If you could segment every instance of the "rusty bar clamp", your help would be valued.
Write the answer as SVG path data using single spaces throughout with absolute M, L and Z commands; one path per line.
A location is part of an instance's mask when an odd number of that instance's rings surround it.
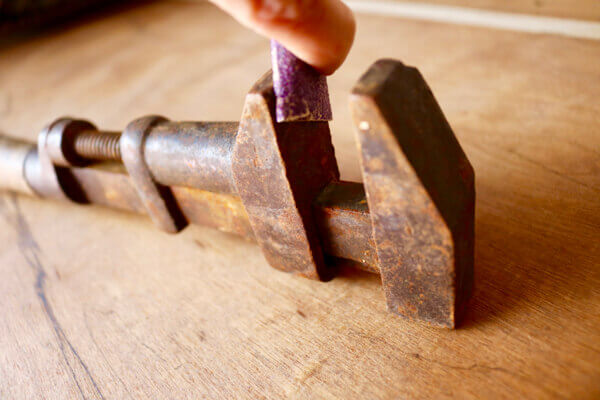
M 351 94 L 351 110 L 356 127 L 364 184 L 340 181 L 327 121 L 276 122 L 272 77 L 268 72 L 256 83 L 247 96 L 240 122 L 172 122 L 156 115 L 135 120 L 122 132 L 103 132 L 87 121 L 65 118 L 57 120 L 40 133 L 37 147 L 0 137 L 0 188 L 46 197 L 102 205 L 149 215 L 158 227 L 174 234 L 190 222 L 255 239 L 272 267 L 313 279 L 329 280 L 340 262 L 380 274 L 389 310 L 404 317 L 454 329 L 472 292 L 474 247 L 474 172 L 432 93 L 418 70 L 393 60 L 379 60 L 359 80 Z

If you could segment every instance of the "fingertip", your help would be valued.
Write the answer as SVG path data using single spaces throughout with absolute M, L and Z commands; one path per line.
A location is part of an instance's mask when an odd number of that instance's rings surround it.
M 291 36 L 289 45 L 297 49 L 299 57 L 325 75 L 331 75 L 341 66 L 347 57 L 354 41 L 356 30 L 356 23 L 353 12 L 341 0 L 323 0 L 319 2 L 323 7 L 320 11 L 314 10 L 312 14 L 307 11 L 305 20 L 298 21 L 292 33 L 297 37 Z
M 298 57 L 325 75 L 329 75 L 335 72 L 345 60 L 353 43 L 356 30 L 356 24 L 353 13 L 341 0 L 314 0 L 310 1 L 288 0 L 211 0 L 244 25 L 265 36 L 276 40 Z
M 339 69 L 346 59 L 350 51 L 354 41 L 356 33 L 356 22 L 353 13 L 343 2 L 341 5 L 347 9 L 347 13 L 343 21 L 343 29 L 339 29 L 337 34 L 333 38 L 329 37 L 328 39 L 332 41 L 333 50 L 322 52 L 312 63 L 307 61 L 310 64 L 320 72 L 325 75 L 331 75 L 338 69 Z

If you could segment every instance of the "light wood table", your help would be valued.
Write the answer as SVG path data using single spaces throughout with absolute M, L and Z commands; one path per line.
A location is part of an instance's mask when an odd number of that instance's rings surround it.
M 430 84 L 475 169 L 477 182 L 476 241 L 476 287 L 464 324 L 454 332 L 408 322 L 387 312 L 378 276 L 348 270 L 328 284 L 304 280 L 270 269 L 256 244 L 206 228 L 192 227 L 173 237 L 156 230 L 149 219 L 100 208 L 70 205 L 5 194 L 0 195 L 0 399 L 144 398 L 439 398 L 598 398 L 600 394 L 600 42 L 359 15 L 357 42 L 346 64 L 330 81 L 335 119 L 332 128 L 343 179 L 361 180 L 346 97 L 355 81 L 377 57 L 394 57 L 419 68 Z M 131 119 L 154 112 L 176 120 L 238 120 L 246 91 L 269 66 L 268 43 L 207 4 L 163 2 L 130 9 L 0 48 L 0 131 L 33 140 L 42 125 L 64 114 L 90 119 L 103 128 L 121 130 Z

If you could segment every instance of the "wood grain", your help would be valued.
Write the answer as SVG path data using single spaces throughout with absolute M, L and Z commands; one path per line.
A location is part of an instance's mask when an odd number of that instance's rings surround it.
M 157 231 L 148 219 L 99 208 L 77 206 L 0 194 L 0 399 L 130 398 L 564 398 L 593 399 L 600 394 L 600 42 L 360 16 L 358 39 L 347 63 L 330 81 L 335 120 L 332 130 L 343 179 L 361 179 L 346 97 L 357 77 L 378 57 L 395 57 L 419 68 L 435 93 L 475 169 L 477 182 L 476 248 L 476 288 L 464 324 L 454 332 L 407 322 L 387 312 L 378 276 L 348 270 L 328 284 L 301 279 L 270 269 L 256 245 L 209 229 L 193 227 L 173 237 Z M 120 129 L 137 116 L 158 112 L 174 120 L 239 119 L 245 92 L 268 67 L 268 42 L 244 30 L 216 9 L 204 4 L 160 2 L 1 47 L 0 52 L 0 131 L 32 140 L 44 124 L 63 114 L 87 118 L 106 129 Z

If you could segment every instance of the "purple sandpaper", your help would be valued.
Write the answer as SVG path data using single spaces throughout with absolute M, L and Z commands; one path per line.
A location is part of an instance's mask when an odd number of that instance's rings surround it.
M 271 51 L 273 75 L 273 83 L 276 100 L 276 122 L 305 121 L 328 121 L 332 119 L 332 113 L 329 98 L 326 77 L 309 65 L 298 58 L 276 41 L 271 40 Z

